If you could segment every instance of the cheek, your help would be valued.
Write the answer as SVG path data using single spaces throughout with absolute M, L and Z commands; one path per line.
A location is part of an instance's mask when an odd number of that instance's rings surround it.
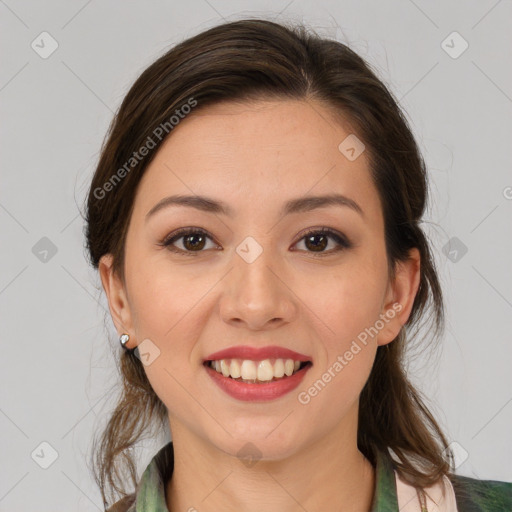
M 183 398 L 183 390 L 178 382 L 185 386 L 191 386 L 198 371 L 201 357 L 198 341 L 202 338 L 205 325 L 212 314 L 214 295 L 215 287 L 220 277 L 214 273 L 196 272 L 194 263 L 177 268 L 163 257 L 148 264 L 138 263 L 151 260 L 132 253 L 132 263 L 130 267 L 130 294 L 133 319 L 136 338 L 139 342 L 148 339 L 158 347 L 154 350 L 158 355 L 150 365 L 144 367 L 153 388 L 165 403 L 172 403 Z
M 144 370 L 155 392 L 166 405 L 172 404 L 173 408 L 187 407 L 187 397 L 182 388 L 192 388 L 194 375 L 197 370 L 191 364 L 197 364 L 197 360 L 191 360 L 197 355 L 194 349 L 196 341 L 200 337 L 203 320 L 199 318 L 201 299 L 207 290 L 213 286 L 213 281 L 209 286 L 191 278 L 189 272 L 178 272 L 171 270 L 170 266 L 154 262 L 150 265 L 131 265 L 130 270 L 130 295 L 134 327 L 137 341 L 150 340 L 156 347 L 148 345 L 156 356 L 150 355 L 150 364 L 144 365 Z
M 377 348 L 376 327 L 379 317 L 385 281 L 375 274 L 351 272 L 331 280 L 321 293 L 318 289 L 310 296 L 311 306 L 318 316 L 315 321 L 315 334 L 320 334 L 319 345 L 321 353 L 307 383 L 299 390 L 298 402 L 306 407 L 309 413 L 323 415 L 326 423 L 338 421 L 340 417 L 344 416 L 357 400 L 371 372 Z
M 317 405 L 327 402 L 336 405 L 337 414 L 356 401 L 370 374 L 377 348 L 377 334 L 382 326 L 378 316 L 382 313 L 381 307 L 387 283 L 386 266 L 365 263 L 362 257 L 358 262 L 330 274 L 323 285 L 305 287 L 303 293 L 309 288 L 307 305 L 316 313 L 308 317 L 316 323 L 316 334 L 320 334 L 322 349 L 321 359 L 314 372 L 314 389 L 306 390 L 305 400 L 316 401 Z M 315 399 L 316 393 L 324 398 Z
M 129 272 L 131 307 L 135 327 L 139 336 L 154 337 L 156 341 L 163 343 L 173 339 L 174 335 L 182 329 L 193 329 L 195 323 L 190 320 L 190 314 L 199 300 L 208 288 L 208 284 L 205 279 L 199 280 L 194 278 L 194 274 L 186 269 L 182 271 L 174 269 L 163 257 L 156 261 L 142 255 L 132 254 L 131 262 L 126 261 Z
M 355 264 L 329 273 L 324 276 L 323 283 L 318 281 L 314 283 L 307 280 L 302 287 L 301 296 L 307 297 L 307 303 L 323 325 L 322 331 L 326 336 L 328 348 L 332 350 L 344 350 L 348 343 L 372 327 L 379 317 L 387 283 L 387 279 L 383 269 L 361 264 Z

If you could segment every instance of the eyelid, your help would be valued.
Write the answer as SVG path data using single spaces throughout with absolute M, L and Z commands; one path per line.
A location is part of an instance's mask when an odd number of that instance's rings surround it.
M 178 239 L 189 234 L 193 234 L 198 233 L 208 237 L 214 239 L 212 235 L 207 231 L 203 228 L 191 226 L 189 227 L 179 228 L 166 236 L 159 244 L 164 246 L 168 245 L 172 241 Z
M 316 234 L 326 234 L 332 238 L 340 240 L 340 243 L 342 243 L 348 247 L 353 245 L 345 234 L 335 229 L 325 226 L 318 227 L 308 228 L 300 233 L 299 232 L 298 238 L 294 245 L 300 241 L 304 238 L 309 235 Z

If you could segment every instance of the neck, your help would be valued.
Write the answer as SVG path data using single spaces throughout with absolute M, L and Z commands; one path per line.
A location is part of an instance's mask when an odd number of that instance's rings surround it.
M 166 485 L 166 503 L 170 511 L 189 511 L 212 512 L 220 510 L 231 512 L 239 511 L 256 512 L 263 509 L 269 512 L 296 512 L 298 508 L 312 512 L 328 510 L 349 510 L 353 512 L 369 512 L 372 503 L 375 484 L 375 469 L 357 448 L 357 428 L 353 429 L 353 435 L 347 439 L 347 432 L 339 429 L 317 440 L 286 458 L 278 460 L 258 460 L 253 465 L 245 464 L 239 459 L 220 450 L 206 439 L 200 438 L 173 421 L 172 428 L 174 455 L 174 468 L 172 477 Z

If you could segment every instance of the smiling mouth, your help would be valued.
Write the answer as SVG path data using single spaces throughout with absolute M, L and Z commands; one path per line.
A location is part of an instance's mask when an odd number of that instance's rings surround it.
M 312 365 L 311 361 L 295 361 L 292 359 L 283 359 L 277 358 L 258 361 L 243 359 L 233 359 L 207 360 L 202 364 L 227 378 L 240 382 L 252 384 L 265 384 L 286 379 Z

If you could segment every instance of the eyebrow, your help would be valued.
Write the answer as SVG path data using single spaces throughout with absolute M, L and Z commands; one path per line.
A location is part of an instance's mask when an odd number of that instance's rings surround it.
M 364 217 L 364 213 L 361 207 L 353 200 L 341 194 L 328 194 L 330 195 L 312 196 L 308 196 L 290 200 L 285 203 L 281 210 L 280 215 L 286 215 L 306 212 L 325 207 L 334 206 L 340 206 L 347 207 Z M 231 217 L 233 216 L 233 210 L 226 204 L 221 201 L 215 200 L 204 196 L 192 195 L 175 195 L 162 198 L 146 215 L 146 221 L 160 210 L 173 206 L 179 206 L 192 208 L 209 213 L 220 214 Z

